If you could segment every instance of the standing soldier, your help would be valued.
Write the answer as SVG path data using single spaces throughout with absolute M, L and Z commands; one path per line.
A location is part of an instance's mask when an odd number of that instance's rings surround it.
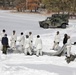
M 7 54 L 8 42 L 7 34 L 6 33 L 4 37 L 2 37 L 2 42 L 1 40 L 3 47 L 2 52 L 4 53 L 2 54 Z
M 16 33 L 14 29 L 13 31 L 13 35 L 12 35 L 10 40 L 11 42 L 11 48 L 14 50 L 16 50 L 16 45 L 17 37 L 15 33 Z
M 21 34 L 19 41 L 20 49 L 23 50 L 24 48 L 25 37 L 24 36 L 22 31 Z
M 0 41 L 3 41 L 2 40 L 2 39 L 5 35 L 6 31 L 4 28 L 1 32 L 0 37 Z M 0 49 L 1 51 L 2 49 L 2 43 L 0 42 L 0 46 L 1 44 Z
M 68 35 L 66 34 L 64 34 L 63 43 L 63 45 L 66 45 L 68 39 Z
M 66 45 L 66 49 L 67 49 L 66 53 L 67 53 L 65 60 L 68 62 L 66 63 L 70 63 L 70 62 L 75 60 L 76 56 L 76 54 L 71 53 L 71 41 L 70 36 L 66 37 L 68 38 Z
M 30 44 L 30 49 L 32 52 L 33 48 L 33 37 L 32 32 L 29 32 L 29 36 Z
M 25 48 L 24 52 L 26 56 L 28 52 L 31 56 L 32 54 L 32 53 L 30 49 L 30 42 L 29 37 L 30 36 L 26 35 L 25 44 Z
M 67 45 L 66 43 L 67 51 L 67 56 L 69 59 L 71 52 L 71 41 L 70 36 L 68 36 Z
M 39 56 L 39 54 L 42 55 L 42 41 L 39 34 L 38 36 L 37 34 L 37 38 L 35 42 L 35 46 L 37 51 L 36 52 L 36 56 Z
M 66 44 L 67 44 L 68 36 L 67 34 L 64 34 L 63 43 L 63 54 L 65 55 L 67 51 Z
M 58 30 L 55 36 L 53 48 L 54 49 L 58 50 L 60 39 L 60 35 Z

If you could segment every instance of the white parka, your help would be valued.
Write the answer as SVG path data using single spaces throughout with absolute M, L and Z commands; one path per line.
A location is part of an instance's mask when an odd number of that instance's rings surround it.
M 21 35 L 19 39 L 20 46 L 21 45 L 25 46 L 24 45 L 25 39 L 24 35 Z
M 33 43 L 33 35 L 31 35 L 33 34 L 29 35 L 29 39 L 31 43 L 32 40 Z
M 70 37 L 67 41 L 67 45 L 66 43 L 67 47 L 71 47 L 71 41 Z
M 42 49 L 42 40 L 39 38 L 37 38 L 35 42 L 35 45 L 36 49 Z
M 57 35 L 56 33 L 54 41 L 56 42 L 60 42 L 60 35 L 59 34 Z
M 16 35 L 12 35 L 10 40 L 11 42 L 11 47 L 15 47 L 16 46 L 17 36 Z
M 30 47 L 30 42 L 29 38 L 26 38 L 25 41 L 25 49 Z
M 12 35 L 10 41 L 13 42 L 17 41 L 17 36 L 16 35 Z

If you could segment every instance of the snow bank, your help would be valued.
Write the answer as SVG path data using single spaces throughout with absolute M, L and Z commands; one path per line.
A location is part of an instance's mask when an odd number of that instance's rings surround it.
M 28 65 L 33 64 L 37 65 L 42 64 L 47 64 L 45 65 L 50 64 L 51 64 L 64 67 L 65 65 L 65 67 L 76 68 L 76 60 L 68 64 L 65 59 L 65 56 L 60 57 L 54 56 L 49 56 L 45 55 L 38 57 L 34 56 L 36 55 L 30 56 L 26 56 L 23 54 L 12 54 L 4 55 L 2 54 L 0 59 L 1 63 L 5 64 L 9 66 L 10 64 L 10 66 L 19 65 L 17 66 L 22 65 L 30 64 Z M 32 61 L 32 62 L 31 63 L 31 61 Z
M 21 66 L 12 66 L 14 67 L 7 66 L 1 63 L 0 64 L 0 74 L 3 75 L 59 75 L 56 73 L 51 73 L 43 70 L 39 70 L 31 69 Z

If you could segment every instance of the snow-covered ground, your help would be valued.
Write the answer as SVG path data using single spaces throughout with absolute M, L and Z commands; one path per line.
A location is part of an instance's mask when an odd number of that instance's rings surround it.
M 40 75 L 38 74 L 43 75 L 76 75 L 76 60 L 72 62 L 69 64 L 67 64 L 65 60 L 65 56 L 60 57 L 44 55 L 39 57 L 34 56 L 36 55 L 30 56 L 25 56 L 22 52 L 21 54 L 19 53 L 13 53 L 5 55 L 2 54 L 0 50 L 0 74 L 5 75 L 22 75 L 20 74 L 25 75 Z M 28 34 L 29 31 L 32 31 L 34 36 L 34 42 L 36 37 L 37 33 L 38 34 L 41 36 L 43 43 L 43 51 L 48 52 L 52 52 L 52 50 L 49 50 L 52 48 L 53 44 L 54 37 L 56 33 L 56 31 L 60 31 L 61 39 L 60 46 L 62 46 L 62 42 L 64 34 L 66 33 L 71 36 L 72 44 L 75 40 L 76 42 L 76 20 L 69 20 L 69 26 L 65 29 L 60 29 L 56 28 L 54 29 L 48 28 L 50 29 L 44 29 L 39 27 L 39 23 L 38 22 L 45 19 L 47 16 L 39 14 L 35 14 L 31 13 L 33 14 L 28 13 L 30 14 L 24 13 L 10 13 L 10 11 L 6 11 L 0 10 L 0 32 L 2 29 L 6 29 L 6 33 L 8 34 L 9 40 L 13 30 L 16 30 L 16 32 L 19 39 L 20 32 L 24 31 L 23 32 L 26 34 L 24 35 Z M 76 46 L 72 45 L 72 49 L 71 52 L 75 54 L 76 54 Z M 18 45 L 18 42 L 17 43 Z

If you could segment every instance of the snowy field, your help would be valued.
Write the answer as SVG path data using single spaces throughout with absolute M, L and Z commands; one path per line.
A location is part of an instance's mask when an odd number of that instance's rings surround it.
M 61 57 L 45 55 L 37 57 L 35 55 L 31 56 L 26 56 L 22 53 L 13 53 L 5 55 L 2 54 L 0 50 L 0 74 L 3 75 L 76 75 L 76 59 L 72 62 L 68 64 L 67 64 L 65 60 L 65 56 L 61 56 Z M 12 35 L 12 31 L 15 30 L 16 30 L 16 32 L 19 39 L 20 32 L 24 32 L 25 35 L 28 34 L 29 31 L 32 31 L 34 36 L 34 42 L 37 34 L 39 34 L 40 35 L 43 42 L 43 49 L 41 49 L 45 52 L 53 52 L 53 50 L 49 50 L 52 48 L 53 44 L 54 37 L 56 33 L 56 31 L 60 31 L 61 39 L 59 46 L 62 47 L 62 42 L 64 34 L 66 33 L 71 36 L 72 44 L 75 40 L 76 42 L 76 20 L 69 20 L 69 26 L 65 29 L 56 28 L 54 29 L 48 28 L 50 29 L 44 29 L 39 27 L 39 23 L 38 22 L 43 20 L 46 19 L 47 16 L 39 14 L 35 14 L 31 13 L 33 14 L 28 13 L 30 14 L 24 13 L 10 13 L 10 11 L 6 11 L 0 10 L 0 32 L 2 29 L 6 29 L 6 33 L 8 34 L 9 40 L 11 35 Z M 72 45 L 72 49 L 71 52 L 75 54 L 76 54 L 76 46 Z M 17 44 L 18 46 L 18 41 Z

